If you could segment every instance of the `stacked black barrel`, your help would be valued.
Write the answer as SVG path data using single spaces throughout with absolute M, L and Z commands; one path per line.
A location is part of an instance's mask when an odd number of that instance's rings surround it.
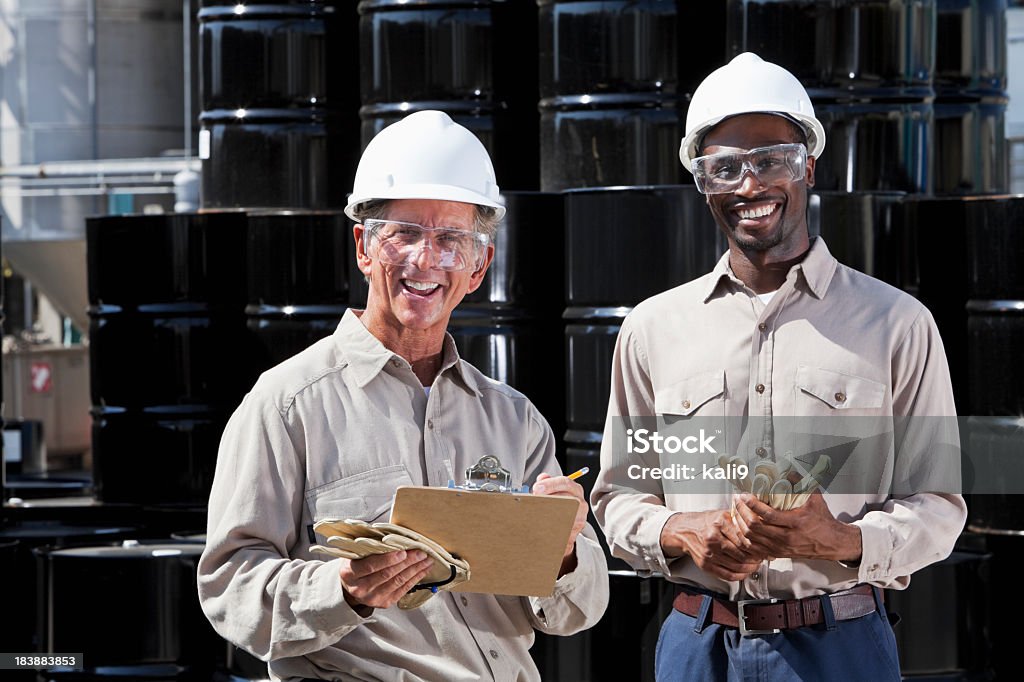
M 969 367 L 967 445 L 978 492 L 969 498 L 969 528 L 984 534 L 993 556 L 991 571 L 993 586 L 1001 586 L 1014 578 L 1024 557 L 1024 476 L 1021 465 L 1024 452 L 1024 366 L 1019 357 L 1024 344 L 1024 275 L 1019 256 L 1024 250 L 1024 235 L 1020 229 L 1024 214 L 1024 198 L 1016 196 L 996 196 L 968 200 L 965 206 L 967 294 L 967 363 Z M 1010 679 L 1019 672 L 1018 641 L 1013 634 L 1014 622 L 1010 611 L 993 604 L 990 630 L 994 653 L 993 662 L 998 679 Z
M 413 112 L 427 109 L 442 110 L 481 139 L 491 156 L 500 186 L 506 190 L 537 190 L 536 64 L 537 10 L 529 1 L 477 0 L 363 0 L 358 3 L 361 88 L 362 141 L 364 146 L 385 126 Z
M 358 155 L 358 61 L 355 7 L 347 0 L 281 0 L 238 3 L 221 0 L 203 0 L 200 12 L 202 125 L 198 152 L 203 161 L 201 203 L 204 208 L 298 207 L 320 209 L 343 207 Z
M 1006 0 L 937 0 L 935 87 L 935 123 L 934 190 L 936 194 L 959 195 L 1001 193 L 1007 190 L 1007 152 L 1004 128 L 1007 104 L 1006 41 Z
M 818 190 L 930 192 L 932 188 L 933 84 L 936 0 L 728 0 L 728 43 L 731 57 L 748 50 L 793 72 L 808 90 L 826 133 L 827 143 L 816 172 Z
M 101 501 L 147 504 L 206 505 L 218 444 L 226 420 L 254 379 L 244 313 L 246 297 L 245 256 L 246 218 L 245 213 L 105 216 L 86 221 L 90 314 L 90 366 L 93 425 L 94 484 Z
M 347 307 L 348 276 L 352 235 L 351 224 L 341 211 L 264 211 L 250 213 L 248 217 L 246 250 L 248 283 L 246 312 L 248 329 L 253 336 L 253 370 L 263 370 L 278 364 L 334 331 Z
M 538 0 L 540 41 L 541 189 L 552 192 L 573 187 L 679 183 L 683 172 L 676 155 L 682 131 L 681 90 L 679 86 L 677 51 L 680 39 L 677 2 L 660 0 L 617 0 L 597 3 L 575 0 Z

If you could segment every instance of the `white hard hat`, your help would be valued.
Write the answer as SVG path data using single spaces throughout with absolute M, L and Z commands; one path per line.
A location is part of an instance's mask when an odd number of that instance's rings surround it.
M 698 156 L 697 149 L 707 131 L 728 117 L 748 113 L 773 113 L 782 115 L 802 126 L 807 136 L 808 155 L 817 158 L 825 147 L 825 133 L 822 125 L 815 116 L 810 98 L 799 80 L 787 70 L 773 63 L 764 61 L 756 54 L 748 52 L 739 55 L 707 76 L 693 93 L 686 119 L 685 135 L 681 143 L 679 156 L 684 167 L 692 172 L 691 161 Z
M 355 220 L 354 212 L 360 203 L 376 199 L 429 199 L 462 202 L 496 208 L 499 221 L 505 212 L 490 157 L 480 140 L 469 130 L 456 123 L 443 111 L 426 110 L 414 113 L 386 127 L 372 139 L 364 150 L 356 171 L 352 192 L 345 210 L 346 215 Z

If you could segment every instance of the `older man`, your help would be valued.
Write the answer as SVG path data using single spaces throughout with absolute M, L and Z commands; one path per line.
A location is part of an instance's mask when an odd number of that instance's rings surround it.
M 692 96 L 680 153 L 730 246 L 712 273 L 640 303 L 624 322 L 616 345 L 608 423 L 602 447 L 602 471 L 592 494 L 593 507 L 613 552 L 644 572 L 659 572 L 679 584 L 680 592 L 660 634 L 656 667 L 658 680 L 900 680 L 897 652 L 879 588 L 904 588 L 913 572 L 948 555 L 966 520 L 965 504 L 958 492 L 953 398 L 943 348 L 930 313 L 912 297 L 836 262 L 821 238 L 810 239 L 806 220 L 808 191 L 826 137 L 803 87 L 790 73 L 747 52 L 709 75 Z M 660 457 L 622 448 L 624 427 L 653 421 L 678 433 L 708 427 L 693 444 L 765 473 L 793 467 L 773 496 L 757 488 L 765 482 L 722 468 L 732 482 L 665 480 L 670 455 Z M 817 485 L 812 473 L 830 489 L 798 497 L 790 485 Z M 745 486 L 763 494 L 739 493 Z
M 199 590 L 204 611 L 222 636 L 267 661 L 273 679 L 372 680 L 538 680 L 539 674 L 528 653 L 534 630 L 567 635 L 592 625 L 602 616 L 608 597 L 605 559 L 587 519 L 581 486 L 561 475 L 555 459 L 555 438 L 542 416 L 522 394 L 485 376 L 460 359 L 446 328 L 455 305 L 480 285 L 494 254 L 493 235 L 504 211 L 488 154 L 474 135 L 439 111 L 415 113 L 385 129 L 368 145 L 360 161 L 346 213 L 355 220 L 356 263 L 371 285 L 365 311 L 348 310 L 334 334 L 262 375 L 230 420 L 222 439 L 210 501 L 207 546 L 200 563 Z M 552 597 L 532 598 L 441 592 L 415 610 L 401 610 L 394 605 L 428 573 L 432 560 L 418 550 L 326 561 L 310 553 L 313 523 L 326 518 L 386 520 L 398 485 L 445 485 L 486 454 L 495 454 L 517 482 L 532 483 L 534 493 L 578 498 L 578 514 Z

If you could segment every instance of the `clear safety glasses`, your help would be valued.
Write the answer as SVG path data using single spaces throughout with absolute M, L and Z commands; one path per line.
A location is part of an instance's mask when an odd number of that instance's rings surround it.
M 443 227 L 426 227 L 413 223 L 389 220 L 365 219 L 363 223 L 366 233 L 367 252 L 389 265 L 402 266 L 408 264 L 417 264 L 421 253 L 426 249 L 432 257 L 431 267 L 447 271 L 477 270 L 481 265 L 489 240 L 487 235 L 479 232 Z
M 732 192 L 742 185 L 745 172 L 749 171 L 762 186 L 768 187 L 781 185 L 804 178 L 806 165 L 806 147 L 799 143 L 789 143 L 756 148 L 748 151 L 724 152 L 698 157 L 692 161 L 693 174 L 699 191 L 705 194 L 716 194 Z

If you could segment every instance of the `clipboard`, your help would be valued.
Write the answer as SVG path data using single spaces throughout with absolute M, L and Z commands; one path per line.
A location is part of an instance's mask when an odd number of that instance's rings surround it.
M 454 555 L 467 561 L 470 567 L 471 579 L 453 588 L 452 592 L 463 592 L 545 597 L 552 594 L 576 513 L 578 501 L 565 497 L 535 495 L 524 493 L 512 494 L 437 487 L 400 486 L 396 492 L 389 521 L 426 535 Z

